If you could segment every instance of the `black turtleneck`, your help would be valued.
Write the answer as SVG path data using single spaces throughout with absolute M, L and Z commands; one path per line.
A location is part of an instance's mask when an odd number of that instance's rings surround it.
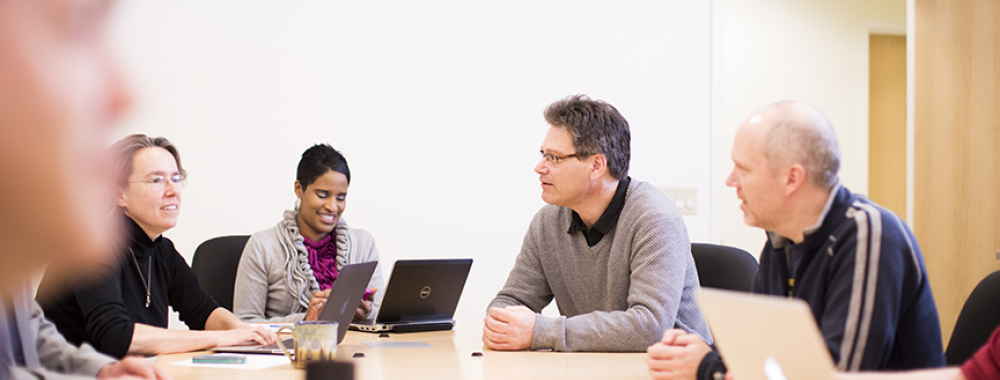
M 168 306 L 172 306 L 191 330 L 202 330 L 210 314 L 219 306 L 215 301 L 200 285 L 195 274 L 175 248 L 170 240 L 161 236 L 153 240 L 131 219 L 126 216 L 125 229 L 130 235 L 128 247 L 120 251 L 113 268 L 102 279 L 86 281 L 71 281 L 65 285 L 46 276 L 39 288 L 46 289 L 64 288 L 66 296 L 57 300 L 39 300 L 43 307 L 45 316 L 54 323 L 69 342 L 76 344 L 87 342 L 99 350 L 120 359 L 126 354 L 131 343 L 135 322 L 163 328 L 168 327 Z M 146 308 L 146 281 L 150 282 L 150 305 Z

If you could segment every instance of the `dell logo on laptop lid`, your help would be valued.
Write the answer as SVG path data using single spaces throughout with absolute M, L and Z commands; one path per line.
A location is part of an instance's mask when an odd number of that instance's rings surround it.
M 421 299 L 427 299 L 431 293 L 432 290 L 430 286 L 424 286 L 420 291 L 419 295 Z

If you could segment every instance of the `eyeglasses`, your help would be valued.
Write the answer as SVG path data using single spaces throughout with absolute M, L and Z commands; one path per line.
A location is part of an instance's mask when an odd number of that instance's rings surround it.
M 171 176 L 167 176 L 157 175 L 145 180 L 133 181 L 127 181 L 130 183 L 144 183 L 151 189 L 158 191 L 165 189 L 167 185 L 168 181 L 173 183 L 180 188 L 184 187 L 185 182 L 187 178 L 187 174 L 176 174 Z
M 586 157 L 591 154 L 585 153 L 579 153 L 579 152 L 567 155 L 560 156 L 552 153 L 547 153 L 541 150 L 539 152 L 546 163 L 550 165 L 557 165 L 563 160 L 575 157 Z

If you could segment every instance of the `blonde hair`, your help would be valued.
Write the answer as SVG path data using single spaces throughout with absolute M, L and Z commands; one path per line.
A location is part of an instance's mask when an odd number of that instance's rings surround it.
M 143 134 L 134 134 L 121 139 L 109 148 L 110 153 L 114 166 L 114 180 L 116 185 L 120 187 L 126 186 L 134 168 L 133 164 L 135 153 L 144 148 L 159 147 L 164 149 L 171 153 L 175 160 L 180 174 L 186 175 L 186 171 L 182 167 L 181 161 L 177 147 L 164 137 L 150 137 Z
M 774 110 L 773 124 L 766 135 L 763 150 L 774 170 L 778 165 L 799 163 L 804 167 L 809 180 L 822 189 L 829 190 L 839 181 L 838 173 L 841 162 L 841 154 L 836 135 L 830 122 L 819 110 L 804 103 L 792 101 L 782 101 L 767 107 Z

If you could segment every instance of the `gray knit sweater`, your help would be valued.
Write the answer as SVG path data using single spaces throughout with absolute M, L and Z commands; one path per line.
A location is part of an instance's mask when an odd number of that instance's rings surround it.
M 251 235 L 242 255 L 237 274 L 234 293 L 234 314 L 246 322 L 296 322 L 302 320 L 312 294 L 320 289 L 308 261 L 308 254 L 296 222 L 297 212 L 289 210 L 284 213 L 282 221 L 275 226 Z M 334 229 L 337 249 L 337 264 L 338 270 L 345 265 L 380 260 L 373 237 L 365 230 L 350 228 L 342 218 Z M 379 291 L 374 295 L 372 312 L 368 316 L 373 319 L 381 303 L 384 283 L 379 262 L 367 287 L 378 287 Z
M 572 209 L 547 204 L 535 215 L 524 238 L 521 251 L 506 283 L 489 307 L 524 305 L 538 313 L 555 298 L 561 317 L 537 316 L 530 349 L 551 349 L 558 351 L 640 352 L 661 339 L 664 331 L 675 327 L 698 334 L 708 343 L 713 343 L 708 327 L 694 300 L 694 290 L 699 287 L 697 272 L 690 251 L 690 243 L 682 217 L 668 197 L 650 184 L 633 180 L 627 189 L 625 205 L 615 226 L 594 247 L 589 247 L 581 232 L 568 233 L 572 218 Z

